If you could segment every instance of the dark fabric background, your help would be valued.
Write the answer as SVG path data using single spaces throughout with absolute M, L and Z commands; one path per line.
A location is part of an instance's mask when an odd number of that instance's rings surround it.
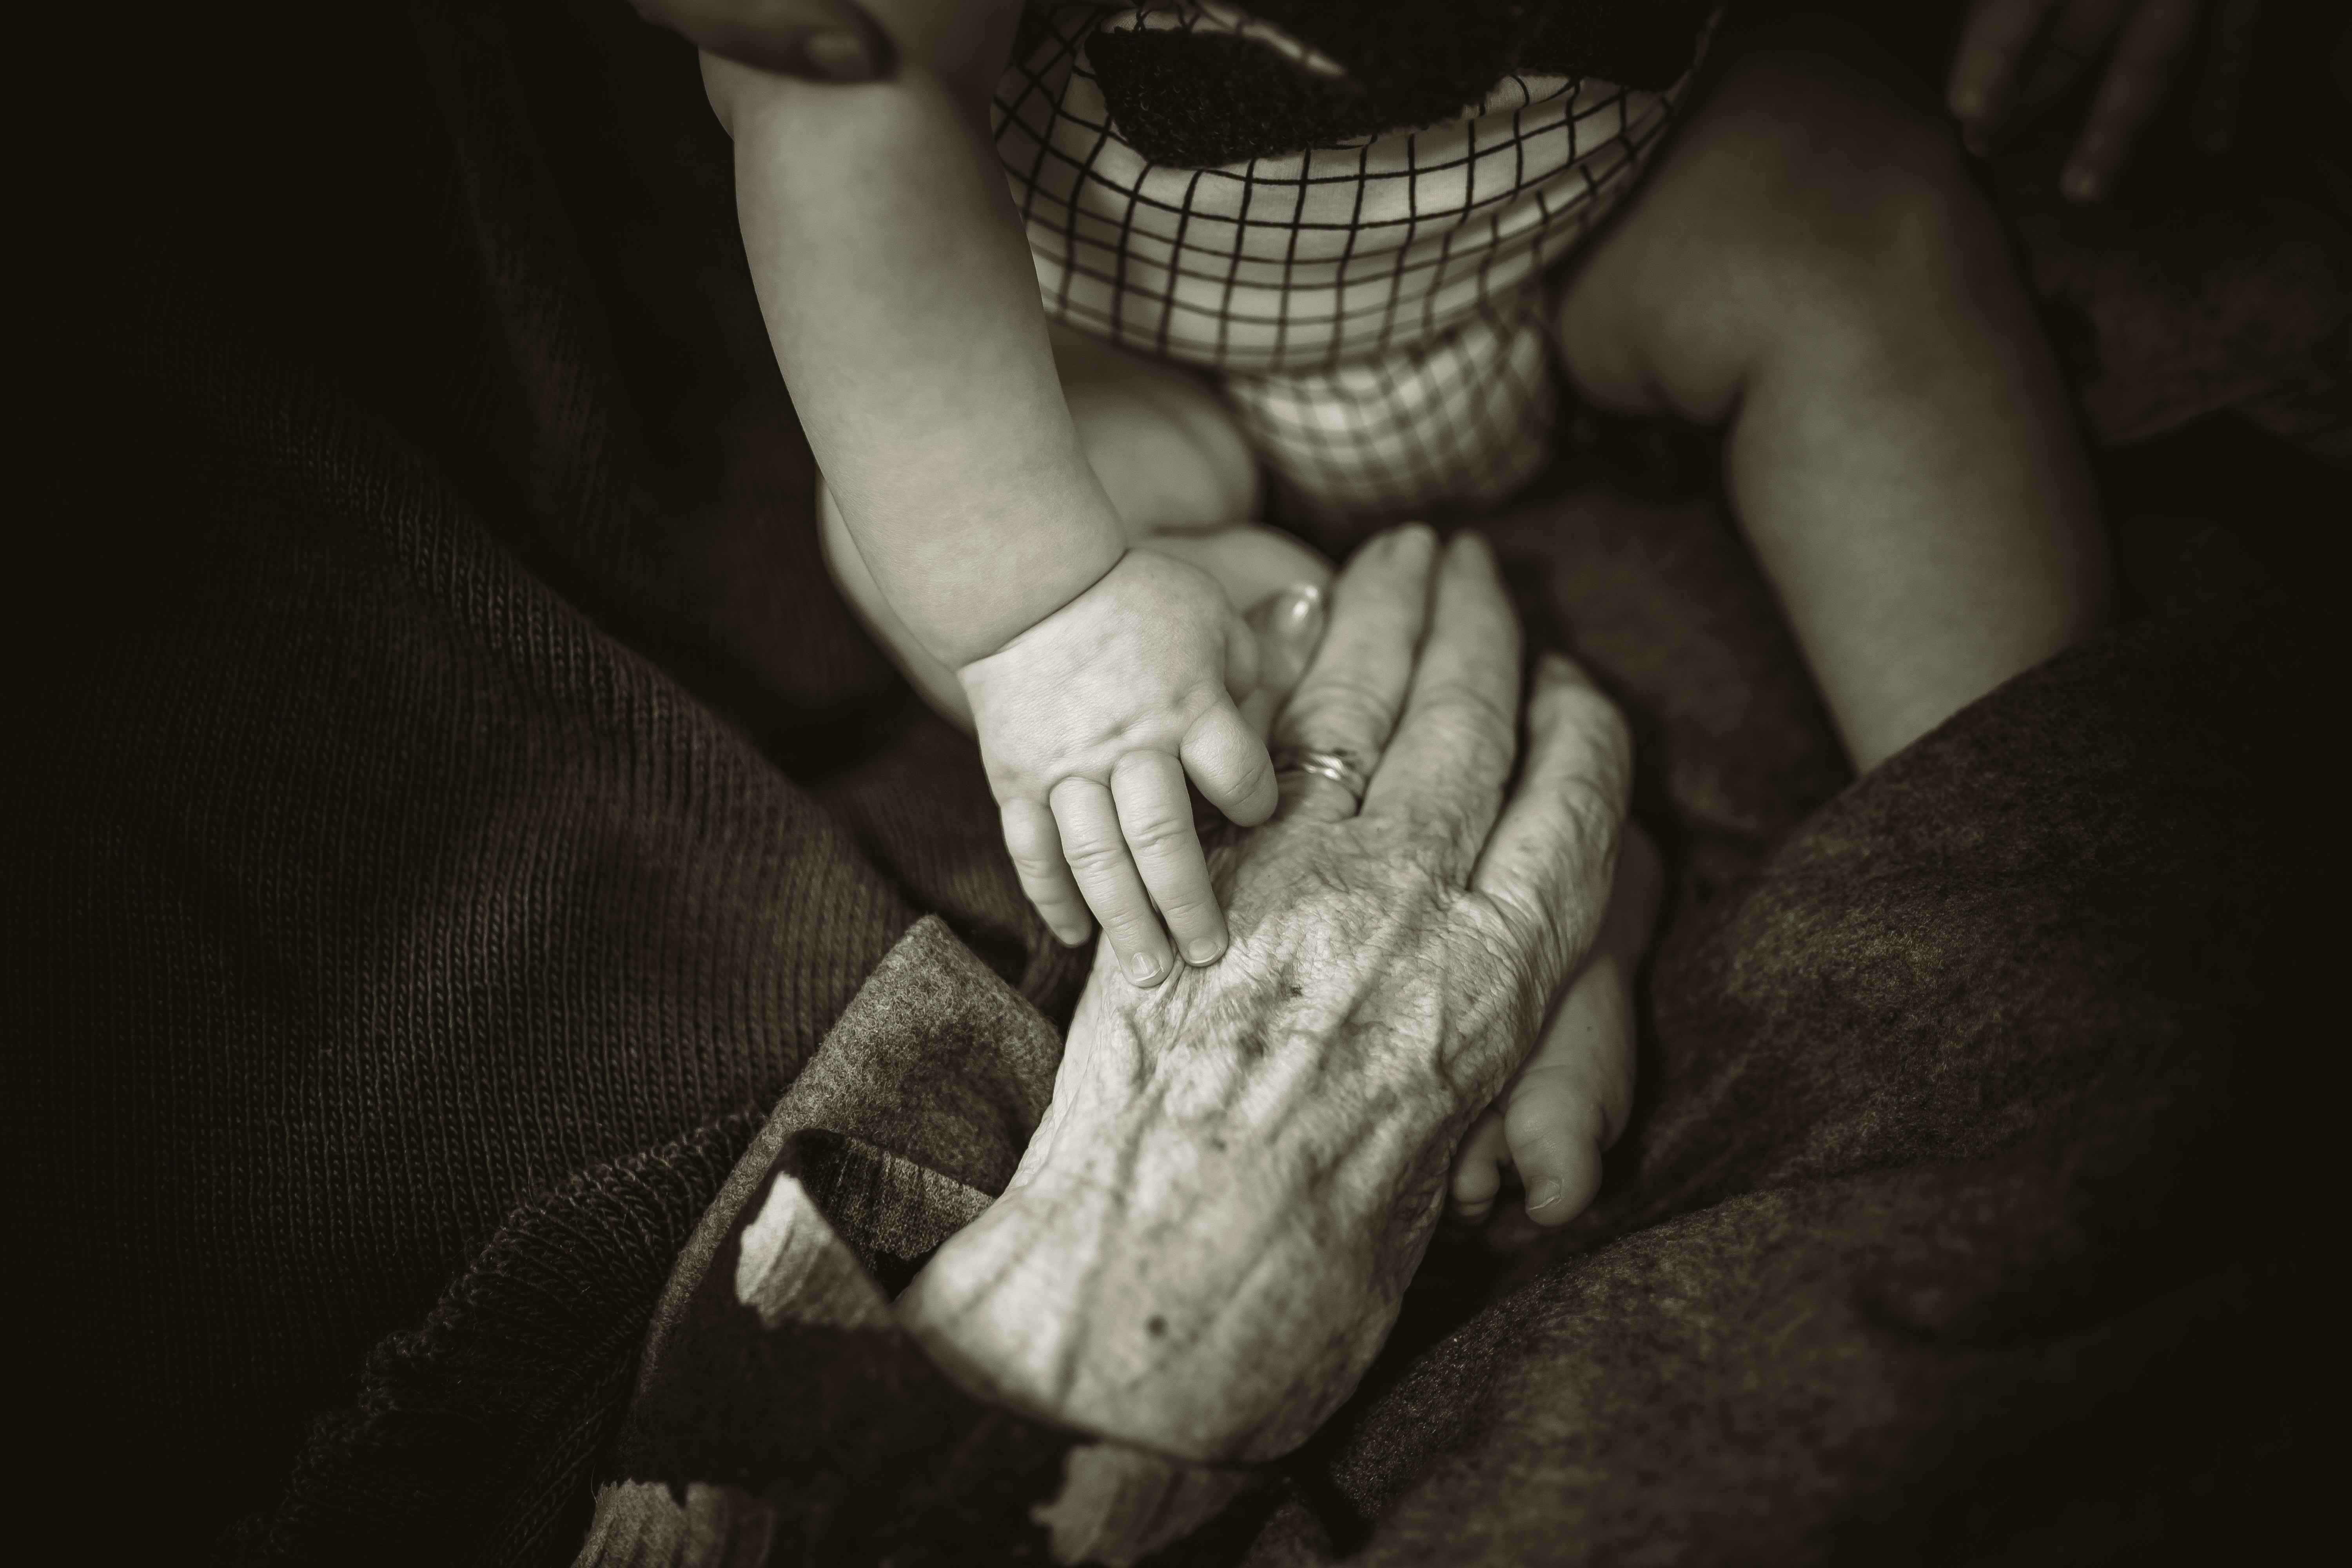
M 617 5 L 160 8 L 11 49 L 12 247 L 0 436 L 11 565 L 0 574 L 0 1103 L 7 1112 L 8 1419 L 35 1510 L 71 1524 L 85 1558 L 198 1556 L 237 1521 L 256 1554 L 352 1561 L 303 1542 L 372 1539 L 388 1561 L 514 1560 L 584 1500 L 566 1489 L 608 1429 L 639 1332 L 677 1247 L 797 1066 L 919 914 L 930 911 L 1051 1017 L 1066 1013 L 1080 971 L 1027 917 L 970 745 L 921 712 L 824 582 L 809 520 L 809 458 L 761 333 L 690 55 Z M 1447 1236 L 1364 1394 L 1290 1472 L 1187 1551 L 1193 1559 L 2142 1560 L 2221 1550 L 2308 1519 L 2341 1402 L 2326 1270 L 2340 1256 L 2342 374 L 2326 320 L 2288 347 L 2335 381 L 2110 457 L 2136 620 L 1967 714 L 1852 794 L 1770 603 L 1705 495 L 1705 456 L 1648 429 L 1588 426 L 1549 498 L 1496 531 L 1533 621 L 1579 648 L 1626 700 L 1643 742 L 1642 805 L 1675 872 L 1672 924 L 1654 976 L 1643 1110 L 1600 1206 L 1568 1237 Z
M 372 1345 L 415 1324 L 512 1208 L 589 1166 L 657 1149 L 745 1107 L 763 1111 L 917 911 L 936 909 L 1050 1012 L 1079 972 L 1030 918 L 995 842 L 994 812 L 971 748 L 919 710 L 827 585 L 808 521 L 813 468 L 766 346 L 734 232 L 728 144 L 702 100 L 690 51 L 616 5 L 156 8 L 116 34 L 10 51 L 27 106 L 45 111 L 13 138 L 20 272 L 8 304 L 5 419 L 12 565 L 0 578 L 8 763 L 0 803 L 0 908 L 15 1382 L 70 1374 L 39 1395 L 37 1447 L 126 1514 L 193 1542 L 274 1501 L 311 1420 L 349 1398 Z

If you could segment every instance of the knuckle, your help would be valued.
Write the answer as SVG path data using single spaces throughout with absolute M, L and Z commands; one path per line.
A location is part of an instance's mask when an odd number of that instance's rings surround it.
M 1198 843 L 1191 820 L 1155 815 L 1125 826 L 1127 845 L 1139 857 L 1162 858 L 1180 853 Z
M 1388 693 L 1364 676 L 1350 672 L 1334 672 L 1317 679 L 1304 719 L 1318 737 L 1335 731 L 1342 736 L 1341 743 L 1365 736 L 1383 734 L 1388 727 L 1391 700 Z
M 1123 952 L 1150 951 L 1158 946 L 1158 929 L 1147 908 L 1122 900 L 1097 911 L 1097 917 L 1117 948 Z
M 1559 803 L 1569 822 L 1570 835 L 1579 848 L 1612 847 L 1622 830 L 1624 814 L 1616 792 L 1592 777 L 1576 777 L 1564 781 L 1559 787 Z
M 1270 758 L 1262 747 L 1247 756 L 1224 782 L 1228 794 L 1245 798 L 1258 795 L 1273 782 L 1274 774 Z
M 1047 856 L 1014 852 L 1011 857 L 1017 875 L 1026 883 L 1034 885 L 1057 882 L 1065 863 Z
M 1464 855 L 1464 842 L 1467 836 L 1461 825 L 1446 816 L 1418 811 L 1408 814 L 1409 840 L 1396 851 L 1396 859 L 1410 886 L 1424 901 L 1441 901 L 1463 883 L 1467 864 Z
M 1066 847 L 1066 858 L 1068 868 L 1081 878 L 1098 879 L 1119 869 L 1129 858 L 1125 845 L 1117 841 L 1089 840 Z
M 1159 901 L 1161 915 L 1171 927 L 1183 927 L 1200 923 L 1200 918 L 1215 910 L 1213 900 L 1197 893 L 1184 892 L 1161 898 Z
M 1462 675 L 1431 681 L 1420 697 L 1433 714 L 1443 715 L 1457 725 L 1509 734 L 1516 729 L 1517 713 L 1505 696 L 1496 690 L 1492 684 Z

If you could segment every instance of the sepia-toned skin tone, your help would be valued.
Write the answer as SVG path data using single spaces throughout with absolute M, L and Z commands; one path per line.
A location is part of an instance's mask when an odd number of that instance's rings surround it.
M 1570 382 L 1591 405 L 1721 428 L 1724 477 L 1734 513 L 1782 608 L 1858 773 L 1867 771 L 1999 684 L 2085 638 L 2102 625 L 2110 596 L 2104 526 L 2062 378 L 1997 223 L 1930 107 L 1908 105 L 1871 55 L 1811 37 L 1786 48 L 1768 40 L 1728 67 L 1620 215 L 1555 287 L 1554 335 Z
M 989 100 L 1010 48 L 1021 0 L 871 0 L 897 58 L 888 77 L 859 84 L 795 79 L 704 56 L 706 89 L 735 146 L 739 216 L 765 324 L 843 527 L 830 552 L 839 565 L 856 561 L 915 653 L 952 671 L 976 732 L 1012 860 L 1025 893 L 1064 942 L 1085 942 L 1097 922 L 1131 983 L 1157 984 L 1179 963 L 1215 963 L 1227 937 L 1192 821 L 1192 789 L 1235 823 L 1262 822 L 1276 802 L 1272 759 L 1238 710 L 1258 681 L 1255 637 L 1216 576 L 1171 552 L 1139 550 L 1082 445 L 1059 379 L 1026 239 L 1007 196 L 989 124 Z
M 1216 852 L 1234 941 L 1224 961 L 1141 992 L 1099 963 L 1075 1016 L 1050 1106 L 1003 1197 L 942 1247 L 898 1303 L 902 1321 L 950 1372 L 982 1396 L 1059 1424 L 1188 1458 L 1265 1459 L 1294 1447 L 1348 1395 L 1383 1341 L 1447 1198 L 1449 1163 L 1468 1126 L 1513 1078 L 1563 983 L 1603 939 L 1631 779 L 1631 739 L 1615 708 L 1566 659 L 1538 659 L 1522 704 L 1519 633 L 1489 551 L 1470 533 L 1439 550 L 1430 531 L 1410 527 L 1368 542 L 1336 579 L 1324 643 L 1277 721 L 1276 741 L 1380 758 L 1360 811 L 1344 788 L 1309 774 L 1287 775 L 1276 816 Z M 1539 1076 L 1578 1075 L 1621 1121 L 1632 1085 L 1631 1058 L 1592 1055 L 1592 1037 L 1552 1030 L 1529 1065 Z M 1647 917 L 1619 922 L 1617 959 L 1639 955 Z

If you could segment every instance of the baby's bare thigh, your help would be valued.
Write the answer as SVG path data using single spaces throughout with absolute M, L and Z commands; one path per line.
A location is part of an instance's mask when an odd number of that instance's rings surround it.
M 1618 216 L 1555 281 L 1552 310 L 1557 342 L 1570 382 L 1588 402 L 1617 412 L 1675 415 L 1703 425 L 1722 422 L 1776 351 L 1947 306 L 1955 267 L 2002 268 L 1988 215 L 1931 103 L 1916 100 L 1898 68 L 1829 38 L 1772 40 L 1729 65 Z

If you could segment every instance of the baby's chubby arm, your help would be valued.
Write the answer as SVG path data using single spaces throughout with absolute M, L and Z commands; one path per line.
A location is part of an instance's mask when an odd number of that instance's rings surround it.
M 1234 820 L 1253 824 L 1271 813 L 1276 794 L 1264 746 L 1234 706 L 1255 682 L 1255 640 L 1211 577 L 1167 555 L 1129 549 L 1125 531 L 1081 450 L 1055 368 L 1029 254 L 993 150 L 987 107 L 1017 21 L 1019 0 L 871 0 L 899 65 L 889 79 L 841 85 L 772 76 L 705 54 L 710 101 L 734 139 L 739 213 L 755 286 L 778 360 L 841 516 L 878 589 L 912 636 L 963 681 L 1024 889 L 1063 941 L 1084 941 L 1092 907 L 1129 976 L 1148 984 L 1169 972 L 1169 952 L 1153 902 L 1188 960 L 1203 963 L 1223 951 L 1226 934 L 1191 818 L 1185 775 Z
M 926 648 L 953 668 L 992 652 L 1104 577 L 1127 548 L 1123 528 L 1081 453 L 1053 366 L 1032 262 L 989 135 L 988 99 L 1009 50 L 1019 0 L 877 0 L 868 7 L 896 45 L 899 68 L 887 80 L 835 85 L 772 75 L 705 55 L 704 74 L 714 107 L 734 139 L 739 217 L 764 321 L 814 453 L 877 586 Z

